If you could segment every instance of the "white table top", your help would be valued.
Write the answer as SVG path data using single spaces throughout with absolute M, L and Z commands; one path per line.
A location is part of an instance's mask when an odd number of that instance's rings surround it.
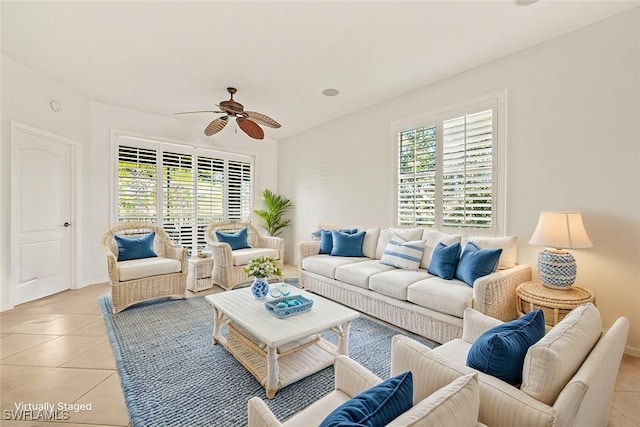
M 264 303 L 275 299 L 268 296 L 260 300 L 254 299 L 249 288 L 243 288 L 205 296 L 206 300 L 233 321 L 269 347 L 278 347 L 290 342 L 302 339 L 359 317 L 358 312 L 314 294 L 309 293 L 292 286 L 290 295 L 301 295 L 314 301 L 313 306 L 310 311 L 282 319 L 276 317 L 265 309 Z M 277 284 L 270 284 L 271 288 Z

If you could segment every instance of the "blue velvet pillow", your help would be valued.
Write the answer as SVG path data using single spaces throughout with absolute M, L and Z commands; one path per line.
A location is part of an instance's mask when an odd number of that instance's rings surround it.
M 332 232 L 333 247 L 331 251 L 331 256 L 358 257 L 362 257 L 363 255 L 362 249 L 365 235 L 365 231 L 353 234 L 349 234 L 334 230 Z
M 522 381 L 522 374 L 524 359 L 529 348 L 544 336 L 545 330 L 544 313 L 540 310 L 534 310 L 515 320 L 497 326 L 487 331 L 478 337 L 471 347 L 467 357 L 467 366 L 498 378 L 515 386 L 519 385 Z
M 428 272 L 431 274 L 436 275 L 444 279 L 450 280 L 453 279 L 460 254 L 461 248 L 460 244 L 456 243 L 446 247 L 441 241 L 433 250 Z
M 321 229 L 319 230 L 320 236 L 320 249 L 319 254 L 332 254 L 333 244 L 332 232 L 336 230 L 329 231 Z M 348 229 L 342 229 L 338 232 L 349 234 L 349 235 L 357 233 L 357 228 L 352 228 Z
M 218 242 L 223 243 L 228 243 L 231 247 L 232 250 L 235 250 L 248 248 L 252 247 L 247 242 L 248 233 L 247 228 L 243 228 L 234 233 L 215 232 Z
M 389 379 L 359 394 L 341 405 L 329 414 L 321 423 L 319 427 L 326 427 L 365 426 L 370 427 L 385 426 L 412 407 L 413 401 L 413 379 L 410 371 Z
M 154 246 L 155 232 L 154 232 L 140 236 L 134 237 L 125 237 L 117 235 L 114 236 L 118 247 L 118 261 L 122 261 L 154 257 L 158 257 L 154 250 Z
M 464 282 L 472 287 L 476 279 L 480 277 L 485 276 L 495 271 L 502 251 L 502 248 L 482 250 L 474 244 L 470 242 L 466 244 L 456 268 L 455 278 Z

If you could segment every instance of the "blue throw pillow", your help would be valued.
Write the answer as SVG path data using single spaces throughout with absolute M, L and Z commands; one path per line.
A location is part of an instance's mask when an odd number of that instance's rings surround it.
M 515 386 L 519 385 L 522 381 L 522 374 L 524 359 L 529 348 L 544 336 L 545 330 L 544 313 L 540 310 L 534 310 L 515 320 L 502 324 L 491 329 L 479 336 L 471 347 L 467 357 L 467 366 L 498 378 Z
M 464 282 L 472 287 L 477 278 L 488 275 L 496 270 L 500 256 L 502 252 L 502 248 L 482 250 L 474 244 L 470 242 L 466 244 L 458 263 L 455 274 L 455 278 Z
M 349 234 L 334 230 L 332 232 L 333 247 L 331 251 L 331 256 L 358 257 L 363 257 L 362 247 L 364 241 L 365 231 L 353 234 Z
M 321 229 L 319 230 L 320 236 L 320 249 L 319 254 L 332 254 L 333 244 L 332 232 L 336 230 L 329 231 Z M 357 233 L 357 228 L 351 228 L 347 229 L 342 229 L 338 231 L 344 233 L 351 235 Z
M 252 247 L 247 242 L 248 233 L 247 228 L 243 228 L 234 233 L 215 232 L 218 242 L 223 243 L 228 243 L 231 247 L 232 250 L 235 250 L 248 248 Z
M 140 236 L 134 237 L 125 237 L 117 235 L 114 236 L 118 247 L 118 261 L 122 261 L 154 257 L 158 257 L 154 250 L 154 246 L 155 232 L 154 232 Z
M 329 414 L 321 423 L 320 427 L 366 426 L 370 427 L 385 426 L 412 407 L 413 401 L 413 379 L 410 371 L 389 379 L 359 394 L 341 405 Z
M 457 243 L 447 246 L 441 242 L 434 248 L 428 270 L 430 274 L 436 275 L 444 279 L 450 280 L 453 279 L 460 254 L 461 248 L 460 243 Z

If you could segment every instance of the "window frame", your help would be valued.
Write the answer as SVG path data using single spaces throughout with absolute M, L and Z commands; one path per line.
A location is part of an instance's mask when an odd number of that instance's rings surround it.
M 192 168 L 195 172 L 193 183 L 194 216 L 192 237 L 194 245 L 183 244 L 188 250 L 193 251 L 202 246 L 198 241 L 200 224 L 197 212 L 197 189 L 198 157 L 216 159 L 223 159 L 223 193 L 227 192 L 229 181 L 229 162 L 249 163 L 251 184 L 248 194 L 249 204 L 248 215 L 252 214 L 255 205 L 256 171 L 256 163 L 255 154 L 237 153 L 197 146 L 184 142 L 155 137 L 144 136 L 125 131 L 111 130 L 110 178 L 110 224 L 115 224 L 119 222 L 119 203 L 118 199 L 119 179 L 119 146 L 121 145 L 153 150 L 156 152 L 156 180 L 157 184 L 156 203 L 156 223 L 162 227 L 164 223 L 164 158 L 163 153 L 190 155 Z M 229 207 L 227 201 L 227 197 L 223 197 L 222 217 L 221 221 L 241 221 L 242 218 L 229 219 Z
M 506 234 L 506 223 L 507 189 L 506 174 L 507 170 L 506 159 L 507 146 L 506 129 L 506 90 L 492 93 L 432 111 L 419 114 L 404 120 L 393 122 L 391 126 L 391 159 L 393 176 L 391 194 L 393 201 L 391 207 L 390 217 L 395 226 L 399 226 L 398 188 L 399 184 L 399 163 L 398 159 L 399 147 L 399 134 L 402 132 L 432 125 L 436 125 L 436 168 L 435 223 L 432 229 L 455 234 L 467 234 L 493 236 L 498 236 Z M 492 182 L 493 192 L 493 219 L 491 228 L 451 227 L 443 226 L 443 207 L 442 172 L 443 150 L 442 146 L 443 124 L 448 119 L 478 112 L 490 108 L 494 110 L 492 135 L 493 163 L 493 178 Z

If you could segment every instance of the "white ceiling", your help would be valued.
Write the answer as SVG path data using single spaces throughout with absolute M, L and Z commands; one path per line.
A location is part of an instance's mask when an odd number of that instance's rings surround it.
M 235 99 L 249 110 L 261 112 L 279 121 L 283 128 L 276 130 L 266 129 L 266 137 L 280 139 L 545 41 L 640 5 L 640 1 L 577 1 L 542 0 L 527 7 L 517 6 L 512 0 L 344 2 L 332 1 L 249 2 L 230 1 L 169 2 L 165 1 L 111 2 L 78 1 L 74 2 L 1 2 L 2 52 L 43 75 L 76 91 L 91 100 L 167 116 L 179 111 L 215 109 L 215 104 L 228 98 L 225 88 L 230 85 L 239 88 Z M 206 125 L 215 115 L 200 114 L 179 117 Z M 329 99 L 320 92 L 329 87 L 340 89 L 340 95 Z

